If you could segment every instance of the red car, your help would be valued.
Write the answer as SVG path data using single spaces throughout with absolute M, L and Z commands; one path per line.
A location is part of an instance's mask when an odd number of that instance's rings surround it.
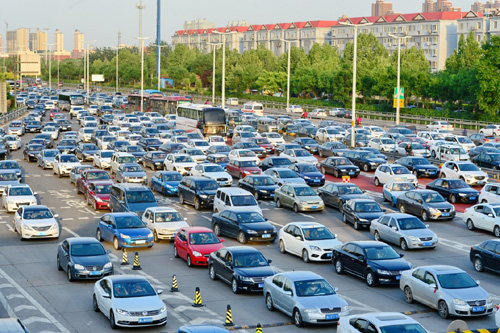
M 256 143 L 258 146 L 264 149 L 268 155 L 270 154 L 274 154 L 275 152 L 275 148 L 270 142 L 267 138 L 259 137 L 255 137 L 257 138 L 251 138 L 247 141 Z
M 190 267 L 194 265 L 204 266 L 208 266 L 208 259 L 211 253 L 223 247 L 224 239 L 219 239 L 211 229 L 204 227 L 186 227 L 180 229 L 176 234 L 174 241 L 174 256 L 177 258 L 181 258 L 187 261 L 187 265 Z
M 49 114 L 50 120 L 53 120 L 55 115 L 58 114 L 62 114 L 61 110 L 59 109 L 54 108 L 53 110 L 52 108 Z
M 110 193 L 113 182 L 111 181 L 95 181 L 90 183 L 87 189 L 86 195 L 87 203 L 93 206 L 94 210 L 105 209 L 109 209 L 109 201 Z
M 257 175 L 261 174 L 262 170 L 258 167 L 254 161 L 235 159 L 231 159 L 226 167 L 227 172 L 234 177 L 242 179 L 248 175 L 252 174 Z
M 80 178 L 78 178 L 76 186 L 77 188 L 77 192 L 78 194 L 82 193 L 85 195 L 87 192 L 88 187 L 92 182 L 99 181 L 111 180 L 112 179 L 106 171 L 99 169 L 89 169 L 83 171 Z

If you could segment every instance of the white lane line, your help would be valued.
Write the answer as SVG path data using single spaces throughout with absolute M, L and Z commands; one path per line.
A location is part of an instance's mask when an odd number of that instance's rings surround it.
M 77 219 L 82 220 L 87 220 L 90 218 L 88 217 L 80 217 Z
M 23 295 L 19 294 L 9 294 L 11 295 L 7 295 L 6 298 L 10 300 L 15 298 L 19 298 L 23 299 L 24 297 Z
M 80 237 L 80 236 L 68 228 L 66 227 L 61 228 L 63 229 L 75 237 Z
M 302 213 L 298 213 L 301 215 L 309 218 L 315 219 L 315 217 L 313 217 L 313 216 Z
M 352 303 L 356 304 L 364 310 L 366 311 L 373 312 L 379 312 L 381 311 L 377 309 L 367 305 L 352 298 L 343 295 L 340 296 L 345 299 L 349 304 L 350 306 Z
M 37 308 L 32 305 L 20 305 L 16 307 L 15 306 L 14 311 L 17 312 L 24 310 L 35 310 L 36 312 Z
M 62 218 L 66 221 L 70 221 L 74 220 L 74 218 Z
M 51 323 L 51 321 L 49 319 L 40 317 L 30 317 L 28 318 L 23 320 L 23 324 L 28 325 L 29 325 L 36 322 L 47 323 Z M 65 332 L 70 332 L 66 330 L 65 330 Z
M 9 224 L 6 224 L 7 227 L 10 231 L 15 233 L 16 232 L 13 227 Z
M 204 218 L 210 221 L 211 221 L 211 218 L 206 216 L 201 216 Z
M 10 288 L 14 287 L 10 284 L 4 283 L 5 284 L 0 284 L 0 289 L 6 288 Z
M 466 253 L 470 253 L 470 246 L 465 245 L 459 242 L 453 241 L 445 238 L 439 237 L 439 244 L 441 244 L 443 245 Z

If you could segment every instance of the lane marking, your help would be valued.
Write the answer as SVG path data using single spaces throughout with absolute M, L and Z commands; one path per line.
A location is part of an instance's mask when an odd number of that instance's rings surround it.
M 300 215 L 310 218 L 314 219 L 316 218 L 310 215 L 308 215 L 304 213 L 299 213 Z
M 211 218 L 206 216 L 201 216 L 204 218 L 210 221 L 213 220 Z
M 63 229 L 75 237 L 80 237 L 79 235 L 74 232 L 70 229 L 66 227 L 61 228 Z
M 15 313 L 16 312 L 18 312 L 24 310 L 37 310 L 35 306 L 31 305 L 20 305 L 14 308 Z

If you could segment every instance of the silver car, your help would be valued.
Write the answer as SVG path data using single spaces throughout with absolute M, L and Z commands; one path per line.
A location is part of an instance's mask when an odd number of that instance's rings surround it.
M 38 156 L 38 163 L 37 161 L 38 166 L 42 167 L 42 169 L 52 169 L 54 165 L 54 160 L 57 154 L 59 154 L 59 150 L 55 149 L 43 149 Z
M 434 249 L 438 243 L 438 236 L 433 232 L 416 217 L 408 214 L 397 213 L 395 214 L 386 214 L 371 222 L 370 227 L 370 231 L 374 236 L 375 240 L 389 242 L 400 246 L 402 250 L 427 248 Z
M 264 282 L 263 291 L 267 308 L 270 311 L 277 309 L 292 317 L 296 327 L 304 326 L 305 323 L 318 324 L 336 324 L 340 317 L 349 315 L 349 310 L 347 302 L 337 294 L 338 288 L 334 288 L 321 276 L 309 271 L 294 271 L 281 273 L 265 278 Z
M 404 298 L 407 303 L 411 303 L 417 301 L 432 308 L 437 309 L 439 315 L 445 319 L 451 316 L 481 316 L 493 313 L 493 306 L 492 299 L 489 295 L 471 276 L 461 269 L 452 266 L 438 265 L 433 266 L 422 266 L 411 270 L 403 271 L 400 280 L 400 288 L 404 293 Z

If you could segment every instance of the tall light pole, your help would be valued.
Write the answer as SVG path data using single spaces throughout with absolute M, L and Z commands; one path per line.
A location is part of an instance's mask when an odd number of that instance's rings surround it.
M 139 4 L 136 4 L 137 9 L 139 9 L 139 38 L 142 38 L 142 11 L 146 6 L 142 4 L 142 0 L 139 0 Z
M 215 76 L 216 58 L 216 50 L 215 46 L 221 45 L 223 43 L 210 43 L 208 44 L 214 46 L 213 51 L 213 73 L 212 92 L 212 105 L 215 105 Z
M 355 119 L 356 99 L 356 94 L 357 58 L 357 47 L 358 27 L 361 27 L 370 25 L 373 23 L 358 24 L 358 25 L 350 23 L 344 22 L 339 22 L 339 24 L 354 27 L 354 42 L 353 49 L 354 47 L 353 58 L 353 73 L 352 96 L 352 112 L 351 135 L 351 146 L 355 148 L 355 125 L 356 117 Z
M 158 43 L 157 48 L 158 52 L 157 59 L 158 57 L 157 64 L 157 73 L 158 79 L 157 86 L 157 90 L 160 91 L 161 85 L 161 48 L 169 46 L 167 45 L 159 45 Z
M 47 47 L 51 47 L 47 50 L 51 51 L 49 53 L 49 96 L 51 93 L 51 66 L 52 52 L 51 50 L 55 43 L 48 44 L 47 42 Z
M 288 43 L 297 42 L 296 40 L 291 40 L 279 39 L 283 42 L 286 43 L 288 51 L 287 60 L 287 95 L 286 108 L 286 112 L 289 112 L 289 105 L 290 87 L 290 59 L 291 49 Z
M 112 47 L 116 49 L 116 82 L 116 90 L 114 91 L 118 92 L 119 88 L 118 77 L 119 79 L 119 58 L 118 60 L 119 53 L 119 49 L 123 48 L 118 46 L 116 47 Z
M 410 37 L 405 34 L 396 36 L 398 35 L 389 34 L 390 37 L 397 39 L 398 43 L 398 49 L 397 70 L 397 90 L 395 98 L 396 98 L 396 122 L 395 120 L 396 125 L 400 125 L 400 72 L 400 48 L 401 40 Z
M 85 84 L 87 101 L 89 100 L 90 94 L 89 88 L 90 84 L 90 49 L 90 43 L 92 43 L 96 42 L 96 40 L 92 40 L 92 41 L 84 41 L 84 43 L 86 42 L 87 44 L 86 60 L 87 66 L 86 70 L 87 70 L 86 76 L 86 80 Z
M 141 53 L 141 91 L 140 110 L 142 112 L 144 112 L 143 108 L 144 88 L 144 45 L 144 40 L 150 39 L 153 37 L 136 37 L 134 38 L 139 39 L 140 43 Z
M 222 45 L 222 90 L 221 103 L 223 110 L 225 107 L 225 53 L 226 35 L 229 34 L 235 33 L 237 32 L 233 31 L 223 33 L 216 30 L 215 30 L 211 33 L 214 33 L 222 35 L 222 40 L 223 38 Z

